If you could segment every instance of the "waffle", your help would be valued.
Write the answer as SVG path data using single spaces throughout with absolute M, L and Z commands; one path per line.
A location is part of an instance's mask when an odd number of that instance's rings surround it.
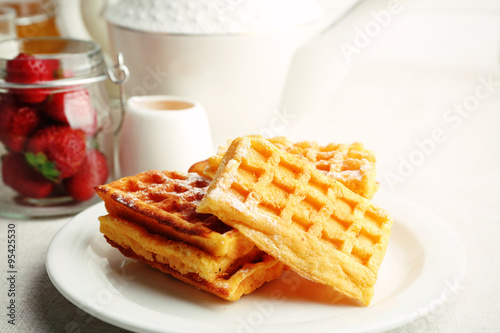
M 334 179 L 339 181 L 354 192 L 366 198 L 371 199 L 379 187 L 375 179 L 376 174 L 375 167 L 376 158 L 372 152 L 364 148 L 363 144 L 357 142 L 350 144 L 336 144 L 332 143 L 325 146 L 321 146 L 315 142 L 305 141 L 294 143 L 283 137 L 274 137 L 267 140 L 282 150 L 304 158 L 314 164 L 317 169 L 325 173 Z M 224 155 L 227 150 L 228 146 L 220 146 L 216 155 L 210 157 L 206 160 L 196 163 L 188 169 L 191 172 L 195 172 L 208 179 L 212 179 Z
M 388 213 L 316 169 L 311 163 L 277 148 L 267 140 L 254 137 L 243 137 L 233 141 L 222 161 L 206 194 L 198 206 L 198 212 L 213 214 L 248 237 L 261 249 L 306 278 L 332 287 L 342 294 L 358 301 L 365 306 L 371 302 L 378 271 L 387 247 L 393 220 Z
M 204 251 L 185 243 L 171 240 L 162 236 L 149 233 L 146 229 L 136 224 L 123 219 L 108 215 L 99 217 L 100 223 L 100 230 L 104 235 L 109 244 L 118 249 L 123 255 L 143 262 L 182 281 L 227 300 L 233 301 L 238 300 L 243 294 L 249 294 L 264 283 L 280 276 L 283 269 L 283 264 L 255 247 L 251 251 L 239 258 L 233 259 L 226 257 L 216 257 Z
M 214 216 L 207 214 L 201 214 L 196 212 L 197 205 L 206 192 L 210 181 L 195 174 L 187 174 L 175 172 L 150 170 L 137 175 L 123 178 L 105 185 L 96 186 L 96 191 L 103 201 L 109 214 L 138 224 L 153 234 L 157 234 L 172 240 L 181 241 L 216 256 L 221 257 L 237 258 L 249 252 L 254 247 L 253 243 L 236 230 L 226 225 Z

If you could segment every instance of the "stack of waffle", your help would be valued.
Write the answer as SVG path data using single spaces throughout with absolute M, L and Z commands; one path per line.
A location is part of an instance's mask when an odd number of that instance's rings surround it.
M 100 229 L 109 243 L 121 251 L 125 256 L 139 260 L 194 286 L 228 300 L 237 300 L 244 294 L 248 294 L 264 283 L 280 276 L 284 265 L 260 250 L 248 239 L 236 230 L 226 225 L 213 215 L 197 213 L 196 208 L 205 194 L 209 184 L 207 180 L 195 174 L 185 174 L 174 172 L 152 170 L 134 176 L 123 178 L 106 185 L 99 186 L 95 189 L 104 202 L 108 215 L 100 217 Z
M 386 212 L 369 201 L 378 188 L 375 179 L 375 157 L 360 144 L 319 146 L 315 143 L 305 142 L 294 144 L 283 138 L 266 139 L 250 136 L 235 139 L 230 146 L 220 147 L 218 154 L 192 166 L 189 173 L 150 171 L 97 187 L 96 191 L 105 203 L 108 215 L 100 217 L 101 231 L 109 243 L 120 250 L 124 255 L 144 262 L 183 281 L 228 300 L 236 300 L 267 282 L 280 276 L 285 266 L 307 278 L 329 286 L 346 296 L 359 301 L 363 306 L 370 303 L 379 268 L 387 247 L 392 221 Z

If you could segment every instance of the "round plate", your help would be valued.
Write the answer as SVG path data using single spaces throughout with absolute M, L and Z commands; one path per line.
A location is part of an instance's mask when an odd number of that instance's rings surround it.
M 401 326 L 428 313 L 447 300 L 457 289 L 465 273 L 466 260 L 462 245 L 454 233 L 437 217 L 413 204 L 386 193 L 377 193 L 375 202 L 389 211 L 394 219 L 391 238 L 385 258 L 380 269 L 372 303 L 367 307 L 358 307 L 347 302 L 331 303 L 335 296 L 331 290 L 302 278 L 290 271 L 285 272 L 282 277 L 267 284 L 236 302 L 225 301 L 181 282 L 146 265 L 124 257 L 119 251 L 109 246 L 99 231 L 98 216 L 107 214 L 102 203 L 93 206 L 76 216 L 56 234 L 50 245 L 46 260 L 47 271 L 54 285 L 67 299 L 86 312 L 106 322 L 128 330 L 146 332 L 273 332 L 278 329 L 290 332 L 377 332 Z

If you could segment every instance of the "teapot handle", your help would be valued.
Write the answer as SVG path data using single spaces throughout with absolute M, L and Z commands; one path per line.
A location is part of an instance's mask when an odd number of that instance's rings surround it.
M 106 54 L 110 54 L 109 49 L 109 44 L 106 25 L 105 21 L 103 17 L 103 13 L 107 6 L 117 1 L 115 0 L 65 0 L 59 2 L 59 13 L 56 20 L 56 23 L 62 36 L 71 38 L 87 40 L 93 40 L 98 43 Z

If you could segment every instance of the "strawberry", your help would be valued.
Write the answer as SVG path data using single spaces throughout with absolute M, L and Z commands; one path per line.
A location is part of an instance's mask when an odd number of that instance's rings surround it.
M 44 57 L 43 62 L 47 68 L 47 72 L 51 74 L 48 75 L 50 76 L 49 80 L 54 79 L 64 78 L 63 74 L 64 70 L 60 67 L 60 63 L 58 59 L 45 58 Z
M 4 183 L 23 196 L 34 198 L 44 198 L 51 194 L 54 187 L 54 183 L 48 180 L 30 166 L 22 153 L 10 152 L 2 157 L 2 176 Z
M 28 141 L 26 147 L 28 152 L 45 155 L 48 161 L 54 163 L 54 167 L 59 172 L 57 180 L 63 179 L 71 176 L 76 173 L 79 167 L 85 158 L 86 152 L 86 138 L 85 133 L 81 130 L 77 130 L 65 125 L 55 125 L 36 130 Z
M 81 165 L 78 171 L 71 177 L 63 180 L 63 185 L 67 192 L 77 201 L 85 201 L 91 199 L 95 193 L 94 187 L 102 184 L 107 180 L 108 174 L 108 170 L 106 157 L 96 149 L 88 151 L 85 161 Z
M 79 89 L 65 92 L 52 94 L 44 104 L 45 113 L 55 120 L 68 125 L 75 129 L 82 129 L 86 134 L 90 136 L 94 135 L 97 129 L 97 117 L 96 112 L 92 104 L 90 96 L 88 91 L 84 89 Z
M 53 71 L 57 70 L 52 59 L 41 59 L 26 53 L 19 53 L 14 59 L 7 61 L 6 68 L 6 76 L 5 80 L 8 82 L 29 84 L 34 83 L 44 82 L 52 80 L 54 76 Z
M 37 109 L 29 106 L 21 106 L 17 105 L 11 100 L 3 98 L 0 102 L 0 139 L 10 151 L 22 151 L 25 143 L 29 134 L 38 127 L 41 122 L 41 118 Z
M 7 61 L 5 82 L 24 84 L 33 84 L 45 82 L 52 80 L 54 78 L 54 74 L 58 69 L 58 63 L 53 59 L 43 59 L 37 58 L 32 55 L 25 53 L 20 53 L 14 59 Z M 31 88 L 27 89 L 10 89 L 20 101 L 31 104 L 40 103 L 44 101 L 48 95 L 48 90 L 41 88 Z

